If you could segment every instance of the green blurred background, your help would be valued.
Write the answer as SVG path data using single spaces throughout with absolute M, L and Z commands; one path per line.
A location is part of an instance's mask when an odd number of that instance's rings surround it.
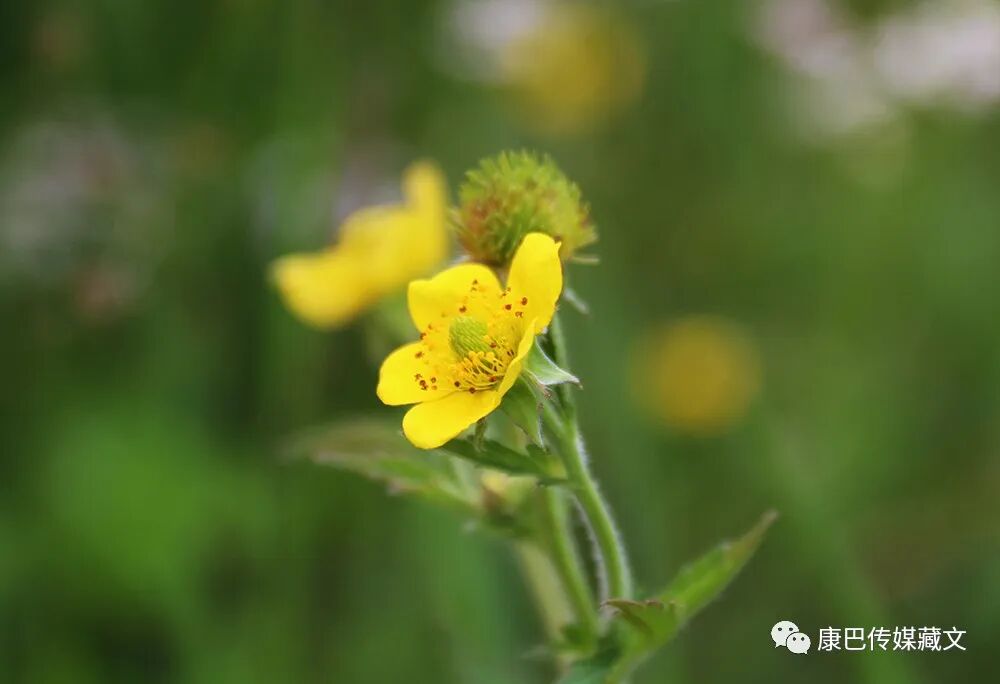
M 1000 253 L 1000 19 L 994 2 L 942 2 L 932 10 L 899 0 L 617 2 L 535 84 L 507 63 L 526 32 L 536 31 L 534 47 L 557 44 L 540 2 L 367 2 L 236 0 L 22 0 L 0 4 L 0 446 L 0 681 L 47 682 L 545 682 L 553 676 L 545 660 L 532 655 L 543 633 L 507 548 L 464 530 L 458 520 L 346 473 L 277 458 L 284 439 L 304 428 L 361 413 L 396 416 L 373 396 L 377 365 L 364 323 L 327 334 L 310 330 L 285 311 L 265 274 L 276 255 L 320 248 L 351 209 L 394 198 L 401 169 L 415 157 L 438 160 L 455 191 L 464 170 L 502 149 L 527 147 L 550 153 L 582 188 L 600 232 L 600 267 L 572 266 L 570 278 L 593 312 L 567 318 L 593 467 L 621 521 L 641 586 L 654 590 L 688 560 L 775 507 L 782 515 L 759 553 L 726 594 L 641 672 L 636 682 L 842 681 L 903 683 L 989 680 L 1000 626 L 1000 319 L 997 302 Z M 722 427 L 690 431 L 634 403 L 635 342 L 664 324 L 707 313 L 739 329 L 759 364 L 760 386 Z M 789 653 L 770 644 L 770 627 L 787 618 L 815 637 L 819 627 L 934 626 L 967 630 L 964 653 Z M 613 25 L 610 50 L 594 48 Z

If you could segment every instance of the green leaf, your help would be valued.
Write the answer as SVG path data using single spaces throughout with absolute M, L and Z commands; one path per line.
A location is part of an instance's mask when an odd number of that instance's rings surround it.
M 613 607 L 618 611 L 617 616 L 648 637 L 655 637 L 655 633 L 651 625 L 646 621 L 645 616 L 650 609 L 664 610 L 665 607 L 661 601 L 654 599 L 648 599 L 642 602 L 625 599 L 609 599 L 603 603 L 601 607 L 608 606 Z
M 761 543 L 767 530 L 778 516 L 774 511 L 764 514 L 753 528 L 737 540 L 724 542 L 680 571 L 676 578 L 664 591 L 645 601 L 633 601 L 618 599 L 609 600 L 605 604 L 615 608 L 623 622 L 630 627 L 628 642 L 623 656 L 609 676 L 608 681 L 619 681 L 650 654 L 670 641 L 680 629 L 725 589 L 744 567 Z
M 504 397 L 500 407 L 516 426 L 520 428 L 534 444 L 540 446 L 542 442 L 540 418 L 540 407 L 539 402 L 529 385 L 519 379 Z
M 475 505 L 462 494 L 462 489 L 456 481 L 447 458 L 440 454 L 418 449 L 410 444 L 400 432 L 397 423 L 368 418 L 356 418 L 312 429 L 290 440 L 284 450 L 285 457 L 296 459 L 307 459 L 319 464 L 343 469 L 386 484 L 391 492 L 417 496 L 444 505 L 469 510 Z
M 577 377 L 560 367 L 542 351 L 537 339 L 525 361 L 524 370 L 536 383 L 542 386 L 548 386 L 567 383 L 581 384 Z
M 605 684 L 613 670 L 620 653 L 616 647 L 612 646 L 601 650 L 592 657 L 574 663 L 566 673 L 558 680 L 555 684 Z
M 607 676 L 612 671 L 613 664 L 594 660 L 587 660 L 575 664 L 562 678 L 558 680 L 557 684 L 604 684 L 607 680 Z
M 479 448 L 469 440 L 455 439 L 445 444 L 441 450 L 470 461 L 476 464 L 516 475 L 531 475 L 547 481 L 564 479 L 565 475 L 558 460 L 548 453 L 536 448 L 527 453 L 522 453 L 493 440 L 484 440 Z

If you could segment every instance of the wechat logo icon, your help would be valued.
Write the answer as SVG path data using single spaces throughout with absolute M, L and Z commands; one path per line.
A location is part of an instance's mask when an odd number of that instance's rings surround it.
M 772 627 L 771 634 L 775 647 L 786 647 L 790 652 L 798 654 L 803 654 L 807 653 L 811 645 L 811 641 L 809 636 L 799 631 L 799 628 L 792 621 L 782 620 L 777 623 Z

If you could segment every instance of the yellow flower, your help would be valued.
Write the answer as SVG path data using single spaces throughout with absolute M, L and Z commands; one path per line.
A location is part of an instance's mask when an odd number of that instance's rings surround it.
M 403 418 L 404 435 L 417 447 L 428 449 L 439 447 L 494 410 L 517 379 L 535 338 L 549 324 L 562 288 L 562 274 L 558 243 L 540 232 L 526 235 L 512 261 L 506 289 L 501 286 L 492 270 L 481 264 L 466 263 L 451 268 L 432 278 L 411 282 L 408 292 L 409 311 L 421 339 L 396 350 L 385 359 L 380 370 L 377 395 L 387 405 L 417 404 Z
M 535 29 L 506 46 L 501 62 L 503 75 L 521 107 L 525 122 L 547 135 L 577 135 L 598 128 L 634 103 L 641 95 L 645 84 L 646 65 L 642 42 L 636 31 L 621 17 L 608 10 L 585 4 L 557 4 L 547 11 Z
M 428 162 L 419 162 L 412 165 L 403 173 L 403 191 L 405 202 L 401 205 L 365 208 L 350 215 L 342 225 L 338 244 L 318 253 L 289 255 L 279 259 L 272 265 L 272 275 L 288 307 L 305 321 L 319 327 L 334 327 L 345 323 L 384 297 L 400 289 L 408 282 L 429 272 L 446 258 L 448 249 L 448 229 L 446 223 L 446 184 L 440 169 Z
M 688 316 L 649 334 L 639 347 L 635 356 L 633 374 L 641 402 L 650 414 L 678 431 L 700 435 L 719 434 L 731 427 L 744 416 L 760 388 L 760 362 L 755 348 L 738 326 L 724 319 L 711 316 Z

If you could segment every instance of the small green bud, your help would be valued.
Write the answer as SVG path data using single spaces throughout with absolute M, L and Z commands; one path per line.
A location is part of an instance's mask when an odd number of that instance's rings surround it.
M 569 259 L 578 250 L 596 241 L 596 231 L 590 220 L 588 206 L 582 202 L 579 188 L 569 180 L 549 157 L 540 157 L 530 151 L 504 152 L 495 157 L 482 160 L 477 168 L 468 172 L 459 192 L 460 207 L 452 213 L 451 220 L 460 242 L 474 260 L 496 266 L 507 266 L 524 237 L 531 232 L 543 232 L 561 242 L 560 253 L 563 260 Z
M 452 321 L 449 328 L 449 340 L 451 348 L 459 358 L 467 357 L 470 352 L 489 352 L 489 346 L 486 340 L 488 333 L 488 327 L 486 323 L 468 316 L 457 316 Z

